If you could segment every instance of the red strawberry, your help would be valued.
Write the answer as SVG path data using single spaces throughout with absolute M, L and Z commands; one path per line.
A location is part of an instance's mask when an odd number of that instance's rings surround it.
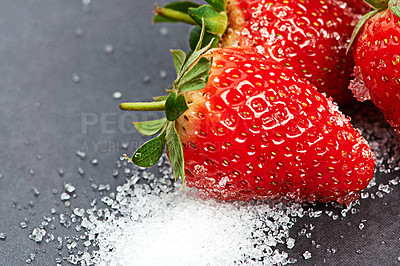
M 364 14 L 368 13 L 368 12 L 371 8 L 367 3 L 362 0 L 343 0 L 352 11 L 357 14 Z
M 383 7 L 377 5 L 377 9 L 364 16 L 357 28 L 359 32 L 355 30 L 356 40 L 353 50 L 353 53 L 356 64 L 355 72 L 357 76 L 356 80 L 351 87 L 359 100 L 364 100 L 371 99 L 374 104 L 382 111 L 386 119 L 394 128 L 397 133 L 400 134 L 400 112 L 399 108 L 400 98 L 400 15 L 399 7 L 393 5 L 399 1 L 389 1 L 389 8 L 377 11 Z
M 325 92 L 341 104 L 349 101 L 354 98 L 348 88 L 350 77 L 354 63 L 352 57 L 346 54 L 346 48 L 358 16 L 348 10 L 343 3 L 333 0 L 318 1 L 314 0 L 305 0 L 301 1 L 295 0 L 282 1 L 276 0 L 267 1 L 255 0 L 230 0 L 226 4 L 222 0 L 210 1 L 210 4 L 215 6 L 214 12 L 210 6 L 192 6 L 178 10 L 175 6 L 167 6 L 155 9 L 158 15 L 154 18 L 156 22 L 165 22 L 165 18 L 172 20 L 183 20 L 189 23 L 201 25 L 201 18 L 205 19 L 206 29 L 217 36 L 222 36 L 220 40 L 220 46 L 256 47 L 258 51 L 269 58 L 285 64 L 303 79 L 309 81 L 317 86 L 321 92 Z M 180 16 L 168 11 L 180 11 Z
M 209 51 L 203 56 L 212 60 L 211 70 L 203 72 L 203 85 L 192 91 L 186 91 L 186 85 L 182 90 L 182 79 L 189 80 L 181 71 L 187 71 L 181 65 L 183 55 L 178 60 L 175 51 L 174 62 L 178 62 L 178 77 L 166 102 L 144 103 L 122 103 L 121 108 L 127 110 L 139 110 L 146 106 L 155 107 L 150 109 L 159 110 L 165 107 L 167 119 L 136 123 L 140 132 L 150 135 L 151 127 L 153 133 L 161 132 L 156 138 L 142 146 L 132 157 L 132 161 L 142 166 L 150 166 L 157 162 L 163 151 L 166 142 L 176 177 L 180 176 L 189 187 L 198 187 L 203 195 L 230 200 L 270 199 L 298 201 L 319 201 L 324 202 L 336 200 L 341 203 L 349 203 L 359 197 L 358 192 L 366 187 L 374 173 L 374 155 L 366 142 L 334 104 L 309 83 L 304 81 L 283 65 L 268 59 L 252 50 L 237 48 L 222 48 Z M 204 69 L 198 65 L 210 66 L 202 60 L 193 68 Z M 193 65 L 194 60 L 190 57 L 186 62 L 186 66 Z M 202 56 L 195 52 L 195 56 Z M 199 80 L 197 73 L 195 80 Z

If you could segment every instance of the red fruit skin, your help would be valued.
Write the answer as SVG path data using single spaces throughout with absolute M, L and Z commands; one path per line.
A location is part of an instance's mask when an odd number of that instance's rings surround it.
M 347 8 L 348 6 L 354 13 L 363 15 L 364 14 L 368 13 L 368 12 L 371 8 L 367 3 L 362 0 L 343 0 L 343 2 L 347 4 Z M 342 1 L 337 1 L 340 2 Z
M 278 0 L 265 1 L 243 0 L 237 0 L 227 5 L 230 18 L 228 33 L 222 42 L 223 46 L 231 46 L 235 44 L 241 47 L 256 47 L 259 52 L 272 59 L 285 64 L 302 78 L 317 86 L 319 90 L 334 98 L 339 104 L 345 104 L 354 99 L 348 87 L 354 63 L 351 54 L 346 55 L 346 49 L 359 16 L 354 14 L 341 3 L 331 0 L 322 1 L 310 0 L 299 1 L 295 0 L 282 1 Z
M 316 200 L 322 202 L 335 201 L 348 204 L 359 197 L 357 192 L 365 188 L 373 176 L 375 162 L 373 153 L 367 143 L 351 125 L 348 119 L 337 110 L 337 106 L 316 90 L 314 86 L 304 81 L 280 64 L 269 60 L 253 51 L 236 48 L 225 48 L 215 52 L 212 67 L 206 87 L 199 91 L 189 92 L 185 95 L 189 108 L 177 121 L 176 127 L 183 145 L 187 186 L 196 187 L 207 197 L 215 197 L 228 200 L 268 199 L 299 202 Z
M 396 133 L 400 135 L 400 77 L 400 19 L 388 9 L 380 12 L 366 22 L 360 33 L 353 49 L 353 53 L 356 64 L 361 71 L 362 79 L 372 101 L 383 113 L 386 119 L 392 126 L 395 129 Z

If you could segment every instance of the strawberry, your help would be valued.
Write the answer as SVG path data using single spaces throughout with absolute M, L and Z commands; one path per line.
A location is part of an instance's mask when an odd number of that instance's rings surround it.
M 201 6 L 191 3 L 190 5 L 186 2 L 175 2 L 160 8 L 156 8 L 154 22 L 184 21 L 188 23 L 201 25 L 201 18 L 205 20 L 206 28 L 209 34 L 219 39 L 219 46 L 255 47 L 261 53 L 269 58 L 283 63 L 303 79 L 308 80 L 341 104 L 347 103 L 354 98 L 348 88 L 348 86 L 354 63 L 351 55 L 346 55 L 346 48 L 358 16 L 351 12 L 342 2 L 333 0 L 318 1 L 314 0 L 289 0 L 285 1 L 275 0 L 268 1 L 258 0 L 233 0 L 229 1 L 217 0 L 209 0 L 210 5 Z M 193 46 L 198 42 L 196 37 L 200 30 L 195 28 L 191 36 Z
M 352 11 L 353 12 L 357 14 L 363 14 L 361 15 L 368 13 L 368 12 L 371 8 L 367 3 L 362 0 L 343 0 L 346 4 Z
M 366 141 L 351 125 L 348 118 L 338 111 L 338 107 L 317 90 L 316 87 L 300 78 L 283 64 L 270 60 L 251 49 L 238 48 L 198 49 L 186 60 L 183 51 L 173 51 L 178 77 L 171 89 L 169 96 L 158 98 L 156 102 L 148 103 L 121 103 L 120 108 L 124 110 L 165 110 L 166 118 L 154 121 L 140 122 L 135 124 L 136 128 L 145 135 L 159 134 L 154 138 L 138 149 L 132 157 L 132 161 L 140 166 L 149 167 L 156 163 L 163 152 L 165 144 L 176 176 L 189 186 L 198 188 L 205 197 L 214 197 L 226 200 L 268 199 L 290 201 L 316 201 L 324 202 L 336 200 L 340 203 L 349 203 L 359 197 L 358 192 L 366 187 L 373 176 L 375 160 L 372 152 Z M 206 59 L 212 60 L 212 66 Z
M 400 111 L 398 107 L 400 99 L 400 14 L 399 1 L 392 1 L 378 1 L 374 2 L 376 9 L 365 15 L 358 25 L 354 34 L 354 42 L 353 54 L 356 64 L 355 70 L 356 80 L 351 86 L 357 98 L 362 101 L 370 99 L 383 113 L 386 119 L 392 126 L 396 132 L 400 135 Z

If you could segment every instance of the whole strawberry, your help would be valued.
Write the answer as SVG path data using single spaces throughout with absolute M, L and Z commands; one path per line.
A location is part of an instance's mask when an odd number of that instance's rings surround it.
M 398 134 L 400 134 L 400 112 L 399 108 L 400 98 L 400 17 L 400 10 L 398 6 L 398 1 L 377 1 L 376 5 L 376 9 L 365 15 L 358 25 L 354 35 L 356 41 L 354 42 L 353 53 L 356 64 L 355 70 L 356 80 L 351 86 L 357 98 L 362 101 L 370 99 L 383 113 L 386 119 L 393 127 Z
M 308 0 L 301 1 L 295 0 L 282 1 L 276 0 L 267 1 L 259 0 L 233 0 L 229 1 L 215 0 L 209 0 L 210 6 L 187 5 L 187 2 L 175 2 L 160 8 L 156 8 L 155 22 L 180 21 L 201 25 L 201 19 L 204 19 L 208 33 L 213 36 L 219 38 L 219 45 L 223 47 L 237 46 L 242 47 L 253 47 L 265 56 L 276 61 L 281 62 L 291 69 L 303 79 L 308 80 L 341 104 L 349 102 L 353 97 L 348 87 L 354 63 L 351 55 L 346 55 L 346 48 L 359 15 L 352 13 L 341 1 L 329 0 L 324 1 Z M 196 28 L 191 37 L 193 45 L 198 42 L 196 37 L 200 30 Z
M 156 163 L 163 151 L 165 143 L 176 176 L 189 186 L 198 188 L 203 195 L 228 200 L 268 199 L 298 201 L 336 201 L 347 204 L 359 197 L 358 192 L 366 187 L 374 173 L 374 156 L 368 144 L 351 125 L 348 118 L 339 112 L 336 106 L 313 86 L 279 63 L 270 60 L 252 50 L 239 48 L 223 48 L 211 50 L 202 55 L 197 50 L 186 60 L 182 52 L 173 51 L 178 77 L 167 99 L 151 103 L 124 103 L 119 106 L 126 110 L 158 110 L 165 109 L 166 119 L 135 123 L 138 130 L 147 135 L 158 133 L 157 137 L 143 145 L 132 157 L 132 161 L 141 166 L 149 167 Z M 211 70 L 209 64 L 204 58 L 212 60 Z M 194 68 L 188 71 L 190 65 Z M 194 60 L 193 55 L 199 58 Z

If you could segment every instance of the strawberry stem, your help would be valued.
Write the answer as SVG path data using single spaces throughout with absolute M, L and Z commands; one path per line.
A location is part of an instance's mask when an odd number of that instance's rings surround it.
M 155 13 L 158 15 L 165 18 L 173 20 L 173 21 L 186 23 L 192 25 L 197 25 L 197 23 L 191 18 L 189 14 L 185 13 L 175 10 L 168 8 L 161 7 L 161 8 L 157 5 L 156 4 Z
M 122 103 L 118 106 L 121 110 L 130 111 L 164 111 L 165 109 L 165 105 L 166 101 L 161 101 L 157 102 L 128 102 Z

